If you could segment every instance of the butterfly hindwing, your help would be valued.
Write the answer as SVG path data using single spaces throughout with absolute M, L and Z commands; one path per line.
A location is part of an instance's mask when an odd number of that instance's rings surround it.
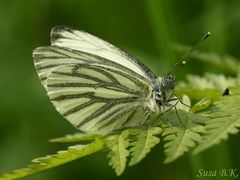
M 106 133 L 126 127 L 136 126 L 140 121 L 146 110 L 145 106 L 150 94 L 150 84 L 148 88 L 147 84 L 137 77 L 117 69 L 88 64 L 73 64 L 71 65 L 62 65 L 52 70 L 47 77 L 46 85 L 49 97 L 58 111 L 76 127 L 84 131 L 89 132 Z

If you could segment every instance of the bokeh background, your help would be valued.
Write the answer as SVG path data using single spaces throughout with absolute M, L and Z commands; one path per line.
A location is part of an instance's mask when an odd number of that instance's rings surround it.
M 228 54 L 239 58 L 240 54 L 239 48 L 240 36 L 240 1 L 232 0 L 204 0 L 200 1 L 186 0 L 123 0 L 119 1 L 107 0 L 23 0 L 19 1 L 15 0 L 1 1 L 0 0 L 0 173 L 19 168 L 25 167 L 31 159 L 48 154 L 52 154 L 58 150 L 65 149 L 66 145 L 48 143 L 48 139 L 71 133 L 78 132 L 67 121 L 58 114 L 50 102 L 38 78 L 33 65 L 32 56 L 32 50 L 38 46 L 49 45 L 50 41 L 49 37 L 50 29 L 56 25 L 65 25 L 78 28 L 86 31 L 112 43 L 140 59 L 158 75 L 164 75 L 182 54 L 175 52 L 171 46 L 173 42 L 190 45 L 194 45 L 206 31 L 211 31 L 213 36 L 199 49 L 207 52 L 212 51 L 222 55 Z M 133 167 L 128 168 L 121 177 L 116 177 L 114 171 L 109 167 L 105 152 L 101 152 L 88 156 L 54 169 L 25 178 L 27 180 L 101 179 L 147 179 L 151 180 L 162 179 L 176 179 L 180 180 L 199 179 L 196 175 L 199 169 L 212 170 L 240 168 L 239 160 L 240 154 L 239 134 L 197 156 L 187 154 L 171 164 L 163 164 L 164 157 L 162 144 L 158 145 L 141 163 Z M 207 65 L 193 60 L 180 70 L 176 70 L 177 80 L 182 80 L 188 73 L 201 74 L 207 71 L 217 71 Z M 229 176 L 221 179 L 234 179 Z M 215 179 L 212 177 L 204 179 Z

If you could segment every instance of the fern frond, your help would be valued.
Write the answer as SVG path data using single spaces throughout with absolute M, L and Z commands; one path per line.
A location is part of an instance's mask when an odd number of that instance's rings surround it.
M 127 148 L 129 147 L 129 139 L 128 141 L 129 132 L 130 131 L 126 130 L 121 133 L 122 134 L 116 135 L 112 135 L 106 138 L 106 143 L 107 147 L 111 150 L 108 155 L 108 156 L 110 159 L 109 164 L 115 171 L 118 176 L 122 174 L 126 167 L 127 159 L 128 155 L 129 157 L 129 152 Z
M 141 130 L 137 131 L 134 133 L 135 137 L 135 140 L 129 145 L 133 147 L 130 150 L 131 155 L 132 157 L 129 163 L 130 167 L 131 166 L 136 164 L 146 157 L 146 155 L 150 152 L 152 148 L 160 142 L 160 138 L 155 136 L 161 134 L 162 130 L 161 128 L 157 127 L 152 127 L 146 130 Z
M 178 96 L 184 94 L 185 94 L 193 100 L 197 100 L 198 101 L 206 97 L 211 97 L 212 100 L 213 98 L 213 100 L 218 98 L 218 97 L 222 95 L 222 92 L 219 92 L 219 90 L 213 89 L 205 89 L 203 90 L 199 89 L 195 89 L 189 86 L 187 87 L 181 87 L 177 86 L 175 91 Z
M 227 77 L 222 74 L 205 73 L 204 76 L 192 75 L 188 75 L 187 78 L 187 82 L 188 86 L 190 86 L 195 89 L 202 89 L 200 90 L 209 89 L 215 89 L 220 91 L 220 92 L 224 91 L 227 87 L 233 86 L 237 86 L 238 84 L 238 82 L 236 78 L 231 77 Z
M 240 108 L 239 104 L 240 100 L 240 96 L 239 94 L 237 95 L 232 95 L 221 97 L 218 101 L 214 102 L 212 107 L 208 110 L 204 112 L 209 119 L 205 125 L 206 130 L 203 135 L 203 137 L 199 144 L 194 150 L 194 154 L 198 153 L 214 145 L 219 143 L 220 141 L 228 138 L 229 134 L 235 134 L 239 131 L 240 125 Z M 240 87 L 239 90 L 240 92 Z
M 184 94 L 188 95 L 191 99 L 195 99 L 199 100 L 208 97 L 215 100 L 222 95 L 225 89 L 229 87 L 235 86 L 239 86 L 240 82 L 238 78 L 228 77 L 225 76 L 221 74 L 206 73 L 204 76 L 190 75 L 187 76 L 187 82 L 180 82 L 176 88 L 176 93 L 179 94 Z
M 166 156 L 165 163 L 169 163 L 175 160 L 181 156 L 191 148 L 195 146 L 197 141 L 198 143 L 201 139 L 201 137 L 200 133 L 204 132 L 204 128 L 201 124 L 206 121 L 206 118 L 200 115 L 201 114 L 196 114 L 189 112 L 189 107 L 182 108 L 185 106 L 183 104 L 179 104 L 181 105 L 178 105 L 178 112 L 176 112 L 173 110 L 167 114 L 168 119 L 173 126 L 174 127 L 170 127 L 163 130 L 162 136 L 164 136 L 164 141 L 167 141 L 164 145 L 165 151 Z M 184 96 L 186 98 L 183 98 L 184 104 L 190 104 L 188 103 L 189 99 Z M 178 113 L 178 114 L 180 119 L 179 120 L 176 113 Z
M 50 138 L 49 142 L 67 143 L 71 142 L 86 141 L 93 140 L 97 137 L 99 137 L 99 135 L 92 134 L 80 133 L 74 133 L 76 134 L 67 135 L 63 137 L 51 139 Z
M 28 167 L 26 168 L 15 170 L 9 173 L 7 173 L 0 177 L 0 180 L 10 180 L 15 179 L 29 175 L 35 173 L 48 169 L 61 165 L 87 155 L 91 154 L 100 150 L 103 148 L 104 142 L 102 139 L 96 138 L 92 143 L 85 145 L 76 145 L 68 147 L 68 149 L 63 151 L 58 151 L 57 154 L 49 155 L 32 160 Z

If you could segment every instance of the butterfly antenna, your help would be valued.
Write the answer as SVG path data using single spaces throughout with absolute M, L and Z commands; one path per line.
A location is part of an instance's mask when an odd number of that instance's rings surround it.
M 195 50 L 209 37 L 211 33 L 209 32 L 207 32 L 196 44 L 195 46 L 194 46 L 182 56 L 183 57 L 179 59 L 170 70 L 168 74 L 169 76 L 173 70 L 178 66 L 181 65 L 185 65 L 187 61 L 187 59 L 191 54 L 194 50 Z

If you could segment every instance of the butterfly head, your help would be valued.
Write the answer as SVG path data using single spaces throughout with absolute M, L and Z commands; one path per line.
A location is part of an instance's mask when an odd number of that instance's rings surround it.
M 175 86 L 175 76 L 171 75 L 168 75 L 158 79 L 158 85 L 156 85 L 153 91 L 152 96 L 149 101 L 148 106 L 150 109 L 152 111 L 158 114 L 163 106 L 166 106 L 170 103 L 168 101 L 170 100 L 172 95 L 173 95 L 173 91 Z
M 174 90 L 175 84 L 175 76 L 171 75 L 166 75 L 168 76 L 164 76 L 161 81 L 160 84 L 160 88 L 162 93 L 169 91 L 170 91 Z
M 156 93 L 156 99 L 160 107 L 161 106 L 168 104 L 168 102 L 172 96 L 174 92 L 172 91 L 174 91 L 175 83 L 175 76 L 171 75 L 167 75 L 165 76 L 159 80 L 159 82 L 160 86 L 158 91 Z

